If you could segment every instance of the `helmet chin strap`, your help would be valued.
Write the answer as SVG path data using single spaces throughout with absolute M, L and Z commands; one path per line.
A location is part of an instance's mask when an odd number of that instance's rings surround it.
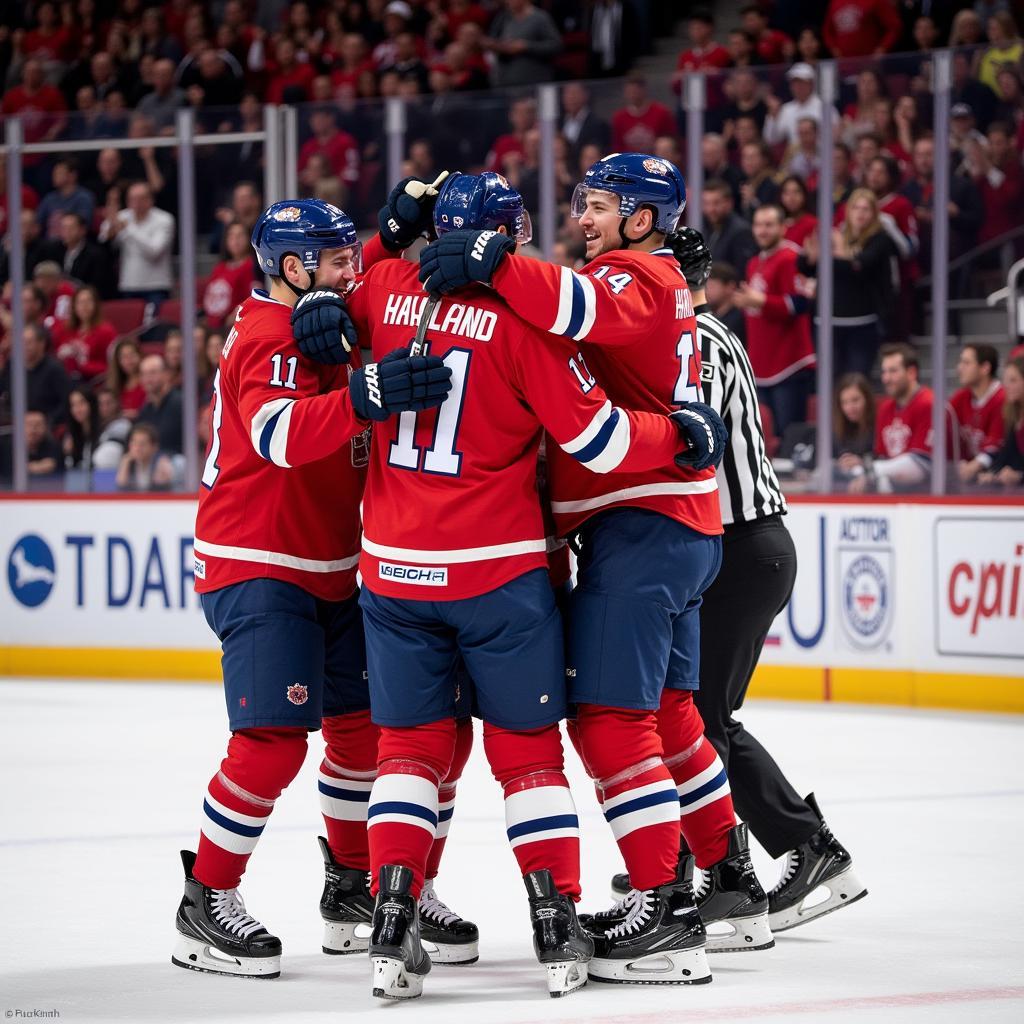
M 619 235 L 624 247 L 628 249 L 633 245 L 641 244 L 654 234 L 656 230 L 656 219 L 652 214 L 652 226 L 648 231 L 638 238 L 630 238 L 626 233 L 626 225 L 629 216 L 621 217 L 619 224 Z M 642 206 L 641 209 L 646 209 L 650 210 L 650 206 Z

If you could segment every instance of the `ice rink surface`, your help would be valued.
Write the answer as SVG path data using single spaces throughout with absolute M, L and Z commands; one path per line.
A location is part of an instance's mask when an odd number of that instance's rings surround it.
M 948 1022 L 1024 1021 L 1024 886 L 1020 883 L 1024 816 L 1024 719 L 838 706 L 754 703 L 745 710 L 746 722 L 776 755 L 802 792 L 813 788 L 835 833 L 850 849 L 870 896 L 854 906 L 779 936 L 775 950 L 709 957 L 715 980 L 708 986 L 653 988 L 593 984 L 566 999 L 550 1000 L 531 949 L 523 887 L 505 840 L 500 793 L 477 748 L 463 779 L 438 891 L 442 898 L 481 927 L 481 962 L 470 968 L 435 967 L 419 1001 L 381 1006 L 369 996 L 368 963 L 363 957 L 328 958 L 320 953 L 319 897 L 323 873 L 315 837 L 322 830 L 314 779 L 321 749 L 316 735 L 302 774 L 279 801 L 241 890 L 251 911 L 284 941 L 282 977 L 271 981 L 236 980 L 180 970 L 169 964 L 182 882 L 178 848 L 195 845 L 205 785 L 221 758 L 227 732 L 220 688 L 209 684 L 0 682 L 0 878 L 0 1007 L 9 1021 L 17 1011 L 58 1010 L 61 1021 L 225 1022 L 378 1020 L 389 1013 L 427 1024 L 554 1021 L 667 1022 L 790 1020 Z M 571 751 L 569 769 L 583 825 L 585 910 L 608 905 L 608 877 L 620 867 L 614 843 Z M 780 868 L 758 849 L 754 861 L 766 889 L 776 882 Z

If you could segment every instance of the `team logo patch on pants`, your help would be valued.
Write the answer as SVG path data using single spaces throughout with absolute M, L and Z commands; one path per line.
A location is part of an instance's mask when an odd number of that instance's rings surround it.
M 308 699 L 308 686 L 300 684 L 289 685 L 286 691 L 287 700 L 296 705 L 302 705 L 306 703 Z

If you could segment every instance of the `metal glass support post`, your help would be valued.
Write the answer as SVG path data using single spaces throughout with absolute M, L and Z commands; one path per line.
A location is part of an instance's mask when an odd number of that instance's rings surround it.
M 264 140 L 264 160 L 263 201 L 266 206 L 284 199 L 281 168 L 282 152 L 279 108 L 275 105 L 268 105 L 263 108 Z
M 298 155 L 299 151 L 298 136 L 298 112 L 295 106 L 285 105 L 280 108 L 283 126 L 282 153 L 283 166 L 282 173 L 282 180 L 284 192 L 287 199 L 297 198 L 299 194 L 298 181 Z
M 931 348 L 933 407 L 933 430 L 931 480 L 931 494 L 940 495 L 946 491 L 946 369 L 949 238 L 948 208 L 950 199 L 950 99 L 952 72 L 952 54 L 948 49 L 934 53 L 934 126 L 935 154 L 933 183 L 932 280 L 932 343 Z
M 25 281 L 24 241 L 19 213 L 21 206 L 23 125 L 19 116 L 6 119 L 5 139 L 7 166 L 7 188 L 8 234 L 10 245 L 9 270 L 12 292 L 12 333 L 10 359 L 10 386 L 11 392 L 13 489 L 18 492 L 26 492 L 28 485 L 25 415 L 27 410 L 27 381 L 23 333 L 25 324 L 22 294 Z
M 701 148 L 704 130 L 704 115 L 706 103 L 706 74 L 702 72 L 691 72 L 686 76 L 683 100 L 686 117 L 686 168 L 687 200 L 686 223 L 697 230 L 703 230 L 702 197 L 704 177 Z
M 833 214 L 834 171 L 833 162 L 834 126 L 832 113 L 836 97 L 836 66 L 833 60 L 819 63 L 818 91 L 823 103 L 823 114 L 819 127 L 819 174 L 817 190 L 817 210 L 819 243 L 819 257 L 817 267 L 817 334 L 816 369 L 817 397 L 816 446 L 819 490 L 823 493 L 831 492 L 833 445 L 831 415 L 833 372 L 833 263 L 831 233 Z
M 398 97 L 391 97 L 386 100 L 385 128 L 387 139 L 387 167 L 388 177 L 387 184 L 388 190 L 402 178 L 402 164 L 404 157 L 404 150 L 406 126 L 406 108 L 404 100 Z
M 179 276 L 181 329 L 183 338 L 182 437 L 186 467 L 185 484 L 188 491 L 197 491 L 199 483 L 198 416 L 198 373 L 194 337 L 196 314 L 196 273 L 195 268 L 196 234 L 194 136 L 195 118 L 193 108 L 186 107 L 177 111 L 176 122 L 178 144 Z
M 544 258 L 551 261 L 557 231 L 555 193 L 555 155 L 554 150 L 556 126 L 558 114 L 558 98 L 556 86 L 548 84 L 538 87 L 538 106 L 540 122 L 540 165 L 541 171 L 539 183 L 539 241 Z

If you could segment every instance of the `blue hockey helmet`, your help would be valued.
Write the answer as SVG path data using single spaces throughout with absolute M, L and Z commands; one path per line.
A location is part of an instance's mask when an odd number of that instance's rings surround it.
M 361 269 L 361 248 L 353 221 L 342 210 L 320 199 L 288 200 L 274 203 L 261 214 L 253 229 L 251 243 L 257 254 L 261 270 L 268 275 L 282 277 L 281 264 L 286 255 L 295 255 L 312 277 L 319 266 L 321 251 L 355 247 L 354 261 L 357 271 Z
M 666 234 L 676 229 L 686 204 L 686 190 L 683 175 L 671 162 L 652 155 L 639 153 L 616 153 L 604 157 L 590 167 L 574 191 L 571 204 L 571 215 L 577 219 L 585 213 L 587 195 L 593 190 L 618 195 L 620 216 L 625 219 L 645 206 L 651 208 L 655 216 L 654 230 Z M 627 239 L 622 226 L 619 231 L 625 242 L 638 242 L 644 239 Z
M 510 236 L 524 244 L 532 239 L 532 225 L 522 197 L 502 175 L 491 171 L 476 175 L 456 173 L 448 177 L 438 196 L 434 207 L 433 220 L 437 236 L 459 228 L 495 230 L 503 226 Z

